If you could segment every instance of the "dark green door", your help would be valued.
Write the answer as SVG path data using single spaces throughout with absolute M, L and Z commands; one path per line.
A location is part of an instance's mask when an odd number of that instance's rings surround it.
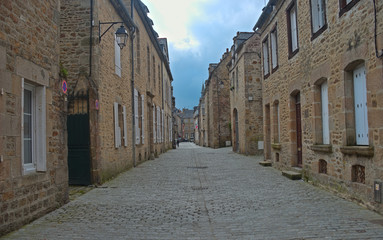
M 74 185 L 91 185 L 90 166 L 90 161 L 89 140 L 90 136 L 89 131 L 89 114 L 74 114 L 72 115 L 68 115 L 67 119 L 68 137 L 68 162 L 69 180 L 69 184 Z

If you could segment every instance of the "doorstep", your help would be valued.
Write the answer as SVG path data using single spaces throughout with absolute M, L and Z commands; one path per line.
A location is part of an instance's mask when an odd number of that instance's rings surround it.
M 300 180 L 302 178 L 302 174 L 297 172 L 291 171 L 282 171 L 282 175 L 292 180 Z

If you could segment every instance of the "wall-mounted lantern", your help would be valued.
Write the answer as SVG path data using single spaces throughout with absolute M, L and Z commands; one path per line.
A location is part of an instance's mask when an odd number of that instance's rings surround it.
M 125 46 L 126 46 L 127 39 L 128 37 L 128 33 L 123 24 L 123 22 L 99 22 L 99 42 L 101 42 L 101 39 L 112 26 L 116 24 L 121 24 L 120 29 L 119 27 L 115 34 L 117 43 L 121 49 Z M 101 35 L 101 25 L 104 24 L 110 24 L 110 25 Z

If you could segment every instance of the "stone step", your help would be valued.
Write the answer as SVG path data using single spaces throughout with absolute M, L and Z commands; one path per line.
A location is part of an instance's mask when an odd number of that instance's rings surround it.
M 298 180 L 302 178 L 302 174 L 297 172 L 291 171 L 282 171 L 282 175 L 292 180 Z
M 263 161 L 259 162 L 260 165 L 264 167 L 268 167 L 272 166 L 272 163 L 269 161 Z

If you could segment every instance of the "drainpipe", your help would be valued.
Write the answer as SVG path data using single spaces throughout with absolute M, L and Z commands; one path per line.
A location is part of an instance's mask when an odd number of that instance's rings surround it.
M 136 136 L 135 135 L 135 118 L 134 113 L 135 115 L 134 104 L 134 35 L 132 32 L 131 37 L 131 62 L 132 60 L 131 69 L 131 97 L 132 109 L 131 107 L 132 113 L 132 151 L 133 167 L 136 167 L 136 155 L 135 151 L 136 146 L 135 141 Z M 134 0 L 131 0 L 131 18 L 133 21 L 134 17 Z
M 92 56 L 93 40 L 93 0 L 90 0 L 90 32 L 90 39 L 89 60 L 89 77 L 91 77 L 92 73 Z

